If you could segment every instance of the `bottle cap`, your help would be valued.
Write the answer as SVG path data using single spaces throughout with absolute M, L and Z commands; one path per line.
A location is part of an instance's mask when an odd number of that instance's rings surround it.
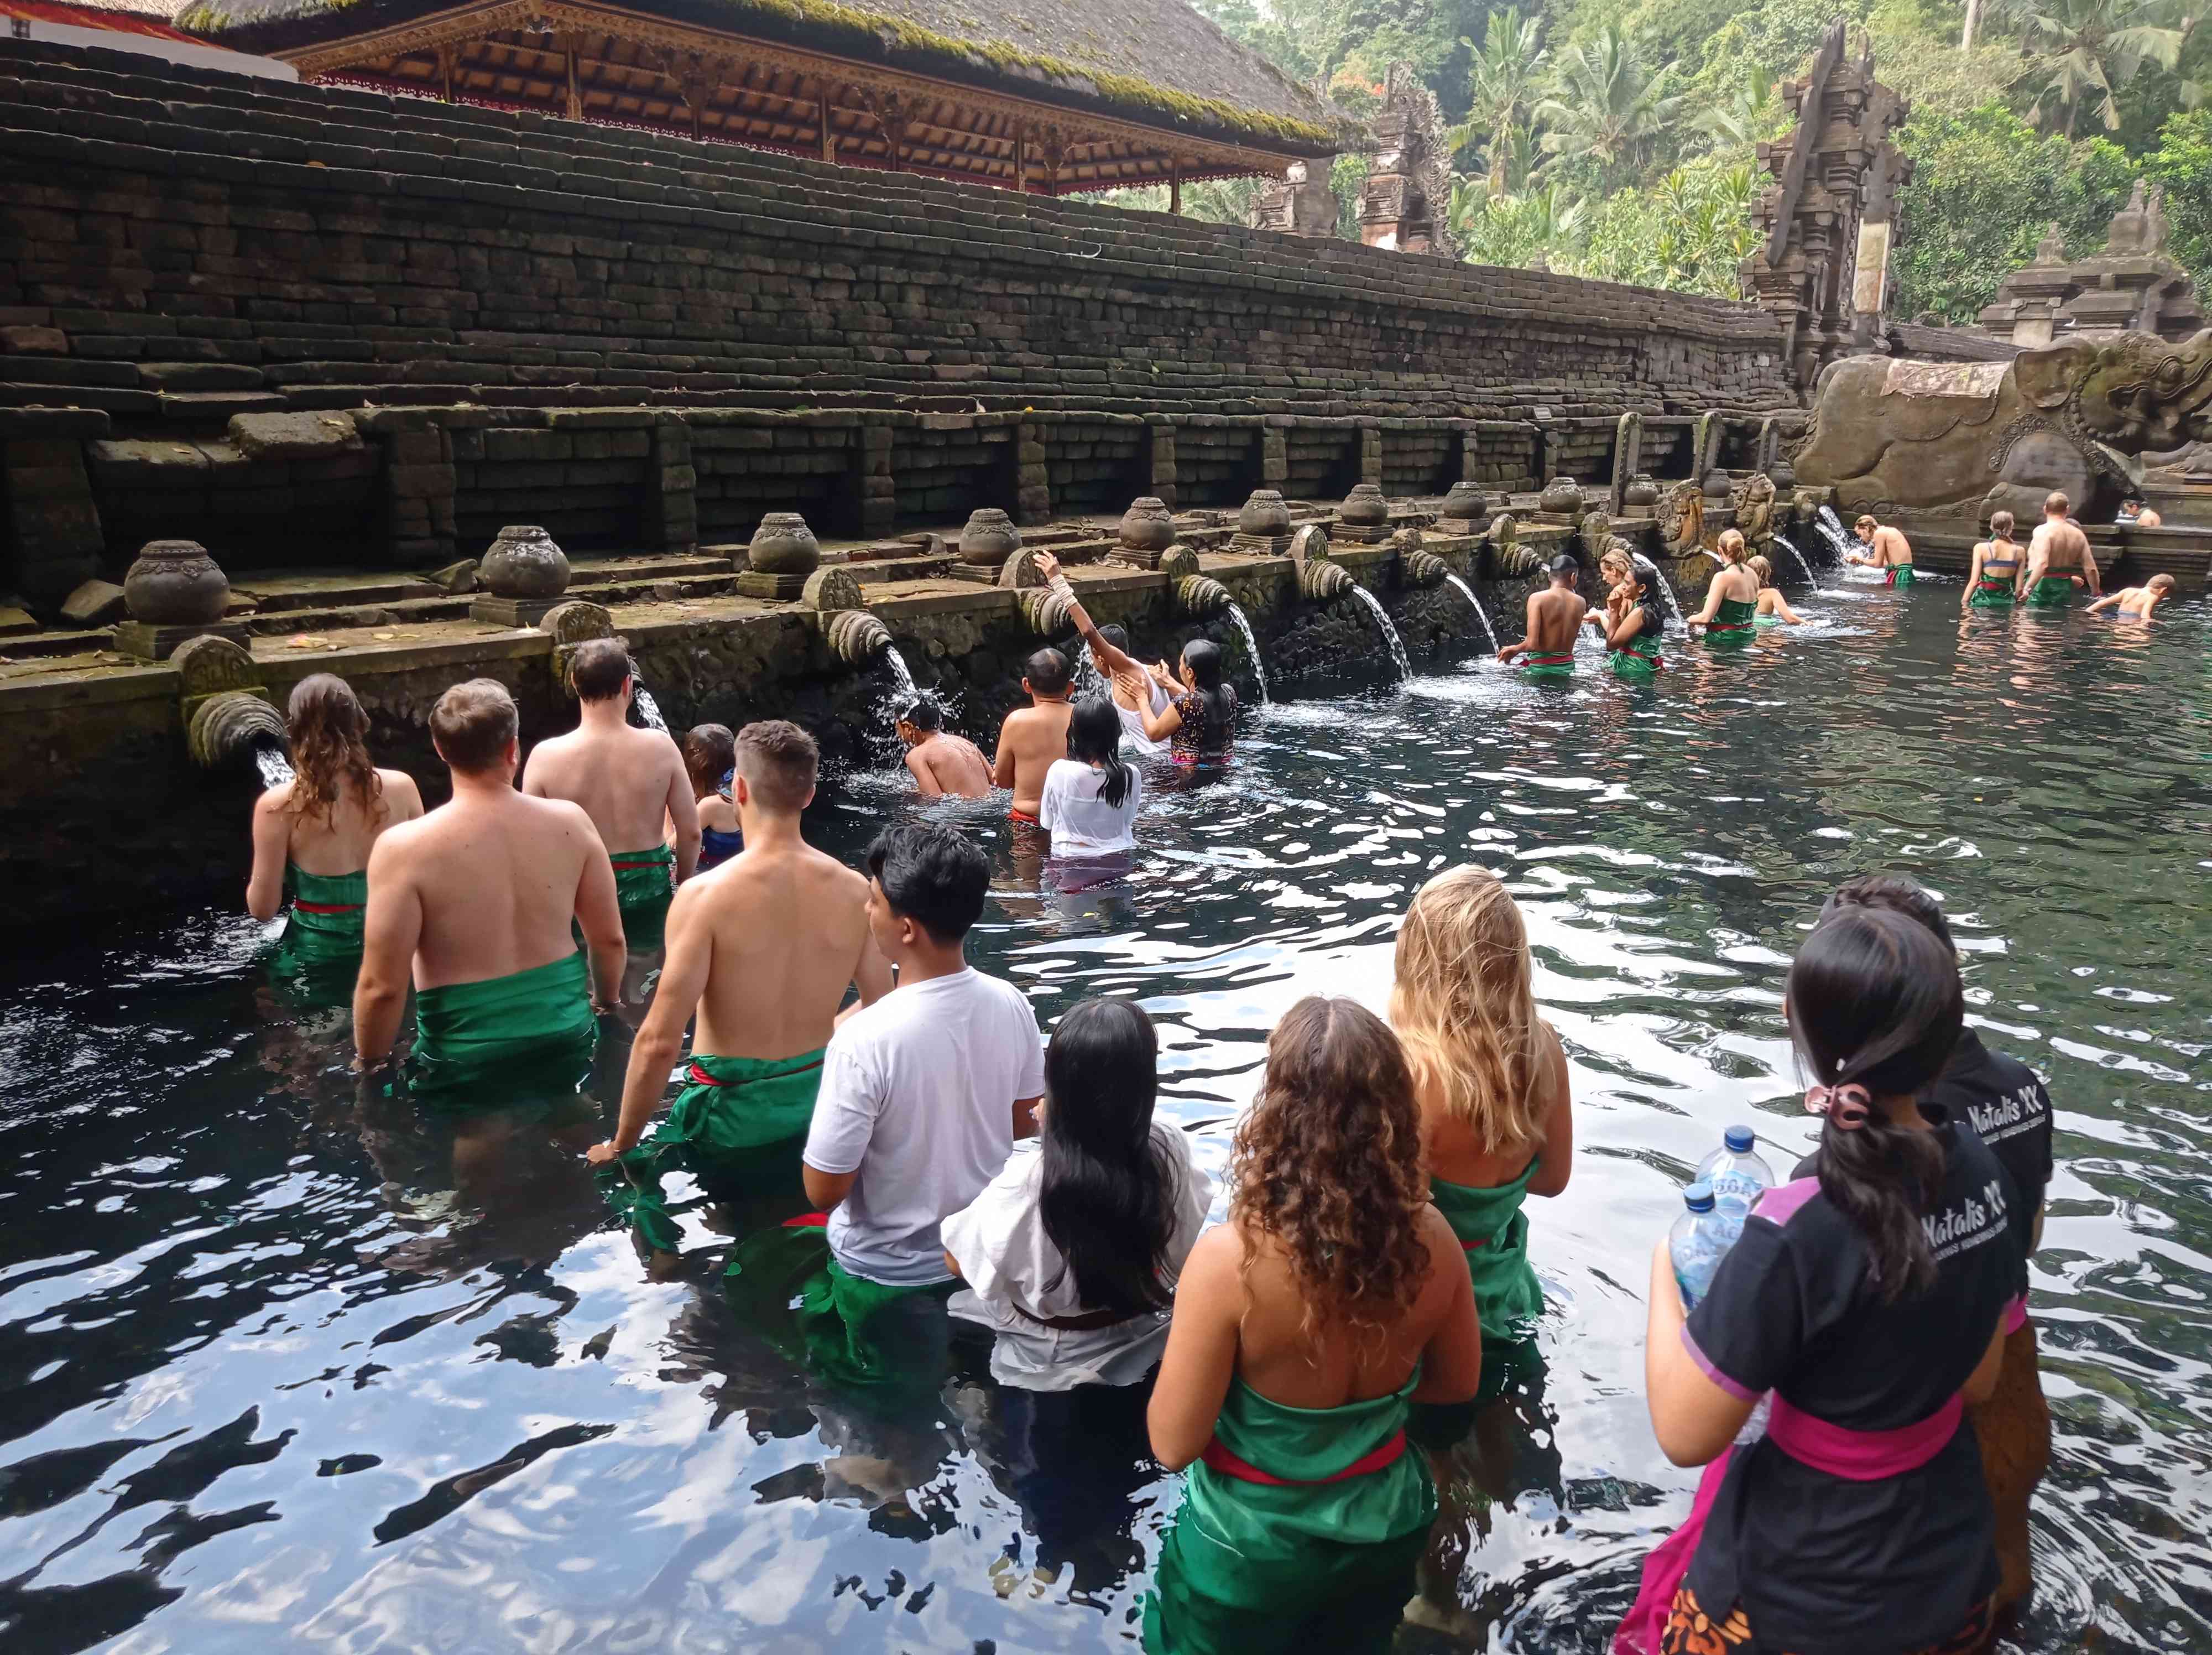
M 1706 1213 L 1713 1210 L 1715 1204 L 1714 1190 L 1709 1182 L 1700 1181 L 1690 1184 L 1684 1191 L 1685 1203 L 1690 1211 L 1696 1213 Z
M 1751 1152 L 1756 1141 L 1754 1129 L 1744 1124 L 1729 1127 L 1724 1133 L 1724 1145 L 1729 1152 L 1740 1154 Z

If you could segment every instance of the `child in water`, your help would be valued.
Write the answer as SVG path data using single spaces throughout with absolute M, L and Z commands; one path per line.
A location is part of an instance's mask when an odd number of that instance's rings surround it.
M 1786 979 L 1784 1012 L 1802 1065 L 1815 1078 L 1805 1106 L 1823 1117 L 1816 1173 L 1761 1195 L 1704 1296 L 1686 1317 L 1664 1238 L 1653 1251 L 1645 1360 L 1650 1411 L 1659 1445 L 1674 1463 L 1709 1467 L 1686 1528 L 1647 1561 L 1642 1591 L 1613 1647 L 1649 1655 L 1703 1655 L 1738 1646 L 1810 1655 L 1981 1650 L 1990 1636 L 2000 1577 L 1975 1434 L 1964 1415 L 1996 1390 L 2018 1263 L 2006 1174 L 1974 1129 L 1927 1098 L 1954 1055 L 1964 1019 L 1957 958 L 1920 923 L 1898 913 L 1859 906 L 1823 920 L 1802 946 Z M 1771 1393 L 1767 1434 L 1746 1449 L 1734 1446 L 1759 1398 Z
M 687 733 L 683 746 L 685 766 L 696 799 L 701 842 L 696 870 L 703 873 L 730 860 L 744 848 L 735 807 L 728 794 L 736 761 L 734 734 L 726 725 L 703 723 Z M 674 844 L 676 831 L 672 822 L 668 829 L 669 843 Z
M 1748 560 L 1748 566 L 1758 580 L 1759 587 L 1756 603 L 1755 626 L 1763 628 L 1778 624 L 1801 624 L 1802 618 L 1792 610 L 1774 581 L 1771 561 L 1764 556 L 1754 556 Z
M 1465 866 L 1441 873 L 1420 888 L 1407 912 L 1397 939 L 1389 1019 L 1405 1049 L 1420 1110 L 1431 1201 L 1449 1223 L 1466 1256 L 1486 1345 L 1524 1340 L 1543 1307 L 1540 1289 L 1528 1260 L 1525 1196 L 1556 1196 L 1567 1186 L 1572 1169 L 1573 1126 L 1567 1067 L 1558 1036 L 1537 1013 L 1525 927 L 1517 907 L 1494 873 Z
M 1428 1468 L 1405 1439 L 1411 1403 L 1467 1402 L 1479 1389 L 1482 1353 L 1473 1293 L 1459 1238 L 1427 1197 L 1415 1087 L 1398 1040 L 1380 1019 L 1350 1000 L 1310 997 L 1294 1006 L 1271 1035 L 1262 1089 L 1237 1132 L 1229 1221 L 1202 1236 L 1185 1264 L 1147 1419 L 1153 1453 L 1167 1469 L 1190 1470 L 1146 1600 L 1142 1640 L 1150 1655 L 1241 1655 L 1257 1651 L 1387 1652 L 1397 1630 L 1437 1506 Z
M 2160 572 L 2142 587 L 2130 587 L 2099 598 L 2088 605 L 2086 613 L 2097 614 L 2112 608 L 2117 619 L 2149 621 L 2160 603 L 2172 593 L 2177 582 L 2171 574 Z
M 2009 608 L 2016 602 L 2021 581 L 2022 549 L 2013 538 L 2016 525 L 2013 513 L 2002 510 L 1991 514 L 1989 539 L 1974 545 L 1961 606 L 1962 615 L 1972 608 Z

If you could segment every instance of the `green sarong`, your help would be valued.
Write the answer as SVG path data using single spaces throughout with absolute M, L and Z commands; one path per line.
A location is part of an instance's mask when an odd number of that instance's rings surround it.
M 646 850 L 611 854 L 627 946 L 633 951 L 648 951 L 661 946 L 667 910 L 672 899 L 674 853 L 665 843 Z
M 2069 575 L 2042 576 L 2027 592 L 2025 599 L 2026 606 L 2039 608 L 2065 607 L 2072 602 L 2075 588 L 2075 581 Z
M 1275 1403 L 1233 1378 L 1205 1456 L 1189 1469 L 1180 1507 L 1162 1546 L 1154 1585 L 1146 1596 L 1142 1644 L 1152 1655 L 1261 1655 L 1279 1651 L 1318 1655 L 1389 1651 L 1415 1584 L 1415 1567 L 1438 1507 L 1427 1463 L 1404 1439 L 1419 1369 L 1402 1388 L 1389 1396 L 1321 1410 Z
M 1909 589 L 1914 585 L 1915 572 L 1912 565 L 1890 565 L 1886 571 L 1886 585 L 1900 589 Z
M 1529 1337 L 1544 1305 L 1540 1287 L 1527 1256 L 1528 1224 L 1522 1204 L 1540 1159 L 1533 1157 L 1522 1173 L 1509 1183 L 1484 1189 L 1431 1177 L 1431 1201 L 1445 1217 L 1462 1244 L 1474 1287 L 1484 1344 L 1516 1342 Z
M 582 953 L 571 953 L 542 966 L 491 979 L 416 991 L 417 1032 L 409 1066 L 410 1090 L 426 1107 L 442 1113 L 471 1113 L 520 1104 L 574 1104 L 580 1084 L 591 1070 L 599 1026 L 589 999 L 587 964 Z
M 1980 608 L 2009 608 L 2015 601 L 2014 580 L 2011 575 L 1994 576 L 1984 574 L 1977 578 L 1973 590 L 1968 599 L 1968 606 Z
M 284 893 L 292 904 L 285 928 L 270 958 L 272 971 L 292 998 L 311 1004 L 333 1007 L 349 1002 L 362 957 L 367 887 L 365 871 L 335 876 L 311 874 L 288 863 Z
M 1612 670 L 1618 678 L 1633 680 L 1650 680 L 1664 669 L 1659 636 L 1647 631 L 1638 633 L 1626 644 L 1610 652 L 1608 660 Z
M 809 1214 L 748 1238 L 734 1249 L 725 1275 L 726 1291 L 768 1341 L 791 1360 L 801 1361 L 838 1384 L 856 1387 L 933 1390 L 942 1384 L 950 1323 L 942 1304 L 959 1285 L 955 1280 L 912 1286 L 890 1286 L 854 1276 L 839 1263 L 828 1249 L 826 1214 Z
M 1519 664 L 1520 675 L 1525 679 L 1541 680 L 1572 678 L 1575 672 L 1575 656 L 1571 649 L 1565 652 L 1530 653 L 1523 655 Z
M 676 1167 L 690 1171 L 708 1186 L 744 1185 L 750 1168 L 777 1169 L 787 1189 L 800 1188 L 795 1157 L 764 1153 L 765 1147 L 800 1139 L 810 1126 L 824 1052 L 819 1050 L 775 1061 L 695 1055 L 688 1066 L 687 1080 L 665 1118 L 647 1136 L 599 1175 L 610 1204 L 633 1224 L 653 1250 L 677 1252 L 681 1238 L 661 1188 L 662 1174 Z
M 1723 599 L 1719 603 L 1711 619 L 1706 624 L 1705 636 L 1708 646 L 1733 647 L 1748 643 L 1755 636 L 1756 603 Z

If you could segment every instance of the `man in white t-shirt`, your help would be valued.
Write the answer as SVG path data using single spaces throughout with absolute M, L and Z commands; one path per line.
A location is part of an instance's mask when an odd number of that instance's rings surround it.
M 879 950 L 899 968 L 898 989 L 848 1019 L 830 1041 L 802 1165 L 808 1200 L 828 1214 L 832 1273 L 884 1289 L 918 1288 L 948 1282 L 939 1225 L 975 1198 L 1004 1166 L 1016 1139 L 1033 1135 L 1043 1080 L 1041 1032 L 1027 999 L 1014 984 L 975 971 L 964 959 L 964 936 L 981 915 L 990 880 L 988 861 L 965 837 L 942 826 L 906 825 L 884 832 L 868 851 L 868 922 Z M 852 1293 L 847 1281 L 837 1291 L 857 1308 L 881 1293 Z

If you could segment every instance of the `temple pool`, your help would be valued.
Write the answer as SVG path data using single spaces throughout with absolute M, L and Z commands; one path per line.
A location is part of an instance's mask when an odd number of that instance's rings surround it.
M 1002 887 L 973 952 L 1029 989 L 1046 1020 L 1092 992 L 1139 995 L 1162 1025 L 1169 1106 L 1217 1169 L 1276 1015 L 1310 990 L 1385 995 L 1395 915 L 1429 872 L 1470 858 L 1504 873 L 1531 919 L 1542 1000 L 1574 1062 L 1580 1163 L 1563 1198 L 1532 1204 L 1533 1254 L 1547 1288 L 1541 1382 L 1437 1466 L 1445 1504 L 1401 1649 L 1601 1651 L 1646 1550 L 1686 1509 L 1693 1479 L 1658 1454 L 1641 1396 L 1645 1263 L 1689 1170 L 1732 1121 L 1754 1121 L 1783 1165 L 1811 1140 L 1779 1015 L 1783 968 L 1826 890 L 1859 871 L 1907 870 L 1943 895 L 1966 947 L 1972 1014 L 1992 1041 L 2046 1071 L 2059 1106 L 2059 1165 L 2033 1293 L 2057 1443 L 2035 1514 L 2040 1597 L 2022 1634 L 2029 1651 L 2171 1651 L 2212 1644 L 2212 1163 L 2207 666 L 2212 602 L 2182 603 L 2149 630 L 2069 616 L 1958 619 L 1956 585 L 1931 580 L 1907 595 L 1853 584 L 1805 602 L 1822 624 L 1722 663 L 1670 637 L 1674 669 L 1652 690 L 1589 676 L 1565 689 L 1526 686 L 1490 661 L 1442 667 L 1403 688 L 1320 685 L 1247 726 L 1225 777 L 1155 774 L 1146 861 L 1126 891 L 1043 896 L 989 811 L 967 818 L 991 843 Z M 685 1212 L 691 1275 L 652 1282 L 578 1164 L 523 1143 L 489 1211 L 461 1208 L 410 1111 L 355 1094 L 343 1013 L 301 1008 L 270 985 L 262 928 L 229 910 L 18 942 L 0 963 L 0 1638 L 9 1651 L 1018 1651 L 1133 1649 L 1138 1605 L 1176 1488 L 1143 1457 L 1136 1404 L 1110 1396 L 1055 1409 L 995 1390 L 973 1344 L 907 1406 L 866 1405 L 803 1377 L 729 1306 L 705 1209 Z M 843 855 L 915 805 L 887 773 L 826 786 L 812 827 Z

